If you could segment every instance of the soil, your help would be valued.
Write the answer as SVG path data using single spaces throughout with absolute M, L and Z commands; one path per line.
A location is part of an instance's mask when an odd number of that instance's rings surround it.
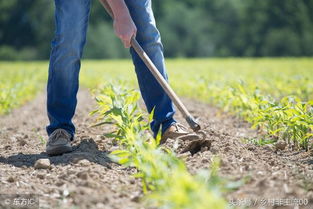
M 47 138 L 45 128 L 48 122 L 45 107 L 45 94 L 40 94 L 34 100 L 4 116 L 0 116 L 0 194 L 38 194 L 40 208 L 145 208 L 140 200 L 143 195 L 141 181 L 132 176 L 137 171 L 132 168 L 126 168 L 110 161 L 108 154 L 113 150 L 117 149 L 117 145 L 110 139 L 105 138 L 101 135 L 110 131 L 110 126 L 93 128 L 89 127 L 96 120 L 88 113 L 97 106 L 87 90 L 81 89 L 78 96 L 78 105 L 74 121 L 77 128 L 76 138 L 73 143 L 75 151 L 59 156 L 49 157 L 45 152 L 45 142 Z M 214 156 L 218 157 L 221 162 L 219 173 L 221 177 L 233 181 L 244 180 L 238 187 L 225 195 L 231 205 L 236 206 L 250 208 L 313 208 L 313 156 L 311 152 L 295 151 L 287 147 L 282 150 L 276 149 L 274 145 L 258 146 L 249 141 L 261 136 L 255 131 L 250 129 L 248 124 L 233 116 L 222 112 L 217 108 L 189 99 L 183 101 L 191 111 L 200 121 L 206 134 L 198 143 L 168 139 L 164 146 L 170 147 L 184 160 L 191 173 L 196 173 L 200 169 L 209 168 Z M 51 164 L 46 166 L 47 160 L 43 160 L 43 165 L 35 167 L 35 162 L 40 159 L 49 159 Z M 293 201 L 298 201 L 309 202 L 304 206 L 294 206 Z M 181 115 L 177 114 L 178 121 L 184 123 Z M 277 206 L 286 204 L 290 206 Z
M 230 205 L 249 208 L 313 208 L 313 155 L 312 151 L 298 151 L 294 150 L 290 147 L 286 147 L 282 150 L 276 148 L 275 144 L 261 146 L 255 145 L 252 141 L 263 136 L 256 131 L 250 128 L 249 124 L 232 115 L 223 112 L 219 109 L 193 100 L 185 100 L 185 103 L 189 108 L 194 116 L 198 117 L 201 124 L 206 135 L 199 143 L 192 143 L 181 140 L 170 140 L 166 142 L 168 147 L 177 147 L 176 152 L 180 153 L 191 173 L 195 173 L 200 169 L 205 168 L 209 168 L 214 156 L 217 156 L 220 160 L 220 167 L 219 174 L 232 182 L 245 181 L 240 187 L 228 193 L 227 198 Z M 186 148 L 193 148 L 185 153 Z M 295 201 L 299 201 L 298 206 Z

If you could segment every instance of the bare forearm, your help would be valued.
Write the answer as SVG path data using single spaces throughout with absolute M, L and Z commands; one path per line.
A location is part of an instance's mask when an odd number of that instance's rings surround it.
M 136 37 L 137 29 L 132 19 L 126 4 L 125 4 L 124 0 L 100 0 L 104 6 L 111 14 L 112 12 L 114 17 L 113 26 L 116 34 L 122 41 L 125 47 L 128 48 L 131 46 L 131 41 L 132 37 Z
M 128 18 L 130 17 L 129 11 L 124 1 L 125 0 L 105 0 L 103 1 L 107 1 L 107 2 L 111 8 L 112 11 L 115 19 Z

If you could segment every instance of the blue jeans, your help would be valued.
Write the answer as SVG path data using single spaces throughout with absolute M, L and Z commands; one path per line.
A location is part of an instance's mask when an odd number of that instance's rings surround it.
M 52 48 L 50 57 L 49 74 L 47 88 L 47 110 L 50 123 L 46 128 L 49 136 L 55 130 L 59 128 L 66 129 L 73 137 L 75 133 L 75 127 L 72 121 L 75 111 L 77 103 L 77 93 L 79 86 L 79 81 L 80 61 L 86 40 L 86 35 L 90 10 L 91 0 L 55 0 L 55 20 L 56 26 L 55 37 L 51 44 Z M 172 102 L 133 49 L 130 49 L 141 93 L 149 114 L 155 106 L 154 118 L 151 124 L 151 128 L 155 136 L 162 126 L 162 133 L 172 124 L 175 123 L 173 116 L 175 112 Z M 166 80 L 167 76 L 164 63 L 163 50 L 159 32 L 156 27 L 150 0 L 124 0 L 137 27 L 137 40 L 155 64 Z

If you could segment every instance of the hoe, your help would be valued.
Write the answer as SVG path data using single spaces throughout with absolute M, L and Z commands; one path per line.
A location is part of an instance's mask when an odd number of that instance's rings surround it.
M 137 41 L 134 37 L 132 37 L 131 42 L 131 46 L 136 52 L 151 72 L 156 79 L 167 94 L 182 114 L 185 119 L 192 130 L 195 132 L 199 131 L 201 128 L 200 126 L 184 105 L 176 94 L 163 77 L 159 71 Z M 113 13 L 108 3 L 104 0 L 99 0 L 102 5 L 110 16 L 114 19 Z

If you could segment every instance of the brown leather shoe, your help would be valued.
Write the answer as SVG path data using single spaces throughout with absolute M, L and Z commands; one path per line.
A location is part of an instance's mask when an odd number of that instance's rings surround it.
M 48 142 L 46 146 L 46 152 L 47 154 L 52 156 L 55 155 L 60 155 L 64 153 L 70 152 L 72 151 L 71 140 L 71 136 L 66 130 L 62 129 L 56 129 L 50 136 Z
M 179 138 L 185 140 L 192 140 L 199 139 L 199 136 L 196 134 L 190 133 L 186 127 L 181 124 L 177 123 L 175 123 L 169 127 L 164 133 L 162 136 L 160 143 L 161 144 L 165 143 L 168 138 L 175 139 Z

